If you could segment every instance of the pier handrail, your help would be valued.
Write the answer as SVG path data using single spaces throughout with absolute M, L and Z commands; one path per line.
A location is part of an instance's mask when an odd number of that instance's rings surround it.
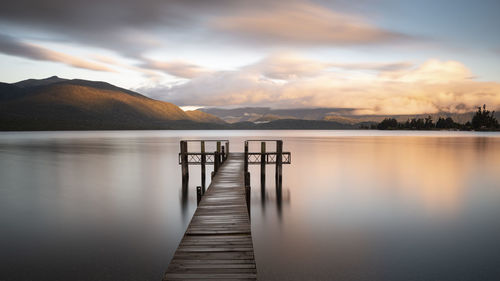
M 212 178 L 218 170 L 221 165 L 228 159 L 229 155 L 229 140 L 219 140 L 215 139 L 205 140 L 194 140 L 181 140 L 180 143 L 179 164 L 181 164 L 182 170 L 182 176 L 183 186 L 187 184 L 189 177 L 189 164 L 201 164 L 202 187 L 203 193 L 205 189 L 205 176 L 206 164 L 214 164 L 214 170 L 212 173 Z M 200 142 L 200 152 L 188 152 L 188 142 Z M 216 142 L 216 150 L 212 153 L 206 153 L 205 148 L 205 142 Z M 213 156 L 212 162 L 207 162 L 207 156 Z M 221 145 L 223 141 L 225 145 Z
M 252 139 L 250 140 L 245 140 L 244 145 L 244 165 L 245 181 L 246 185 L 250 185 L 250 173 L 248 172 L 248 168 L 249 164 L 260 164 L 261 168 L 261 184 L 265 184 L 265 175 L 266 171 L 265 164 L 275 164 L 275 173 L 276 187 L 281 191 L 282 175 L 282 164 L 291 164 L 291 152 L 283 152 L 283 141 L 280 139 Z M 249 142 L 261 142 L 261 152 L 249 152 Z M 276 152 L 266 152 L 266 142 L 276 142 Z M 283 157 L 285 157 L 285 161 L 283 161 Z

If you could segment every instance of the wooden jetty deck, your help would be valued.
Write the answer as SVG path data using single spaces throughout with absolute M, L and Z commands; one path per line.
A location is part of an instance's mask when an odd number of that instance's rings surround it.
M 256 280 L 256 268 L 249 216 L 247 206 L 245 184 L 245 153 L 231 153 L 228 158 L 219 168 L 206 192 L 203 196 L 165 274 L 164 280 Z

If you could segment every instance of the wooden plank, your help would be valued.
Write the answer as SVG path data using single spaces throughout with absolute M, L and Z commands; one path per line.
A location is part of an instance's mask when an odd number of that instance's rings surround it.
M 256 280 L 256 269 L 250 223 L 245 195 L 244 178 L 244 154 L 231 153 L 229 157 L 219 169 L 215 177 L 202 198 L 165 274 L 164 279 L 169 281 L 180 280 Z

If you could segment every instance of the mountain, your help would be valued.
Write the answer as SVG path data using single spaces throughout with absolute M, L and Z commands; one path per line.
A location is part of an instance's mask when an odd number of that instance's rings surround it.
M 21 88 L 28 88 L 38 86 L 42 86 L 52 84 L 54 83 L 68 81 L 68 79 L 66 79 L 60 78 L 56 76 L 54 76 L 44 79 L 29 79 L 18 82 L 12 84 L 14 85 Z
M 247 121 L 243 122 L 234 123 L 227 125 L 228 129 L 244 129 L 267 130 L 327 130 L 350 129 L 358 129 L 360 125 L 356 124 L 351 125 L 335 122 L 316 120 L 287 119 L 281 119 L 262 123 L 256 123 Z
M 243 107 L 241 108 L 224 109 L 222 108 L 206 108 L 198 109 L 216 116 L 229 123 L 250 122 L 263 123 L 281 120 L 288 120 L 292 119 L 303 120 L 326 121 L 349 125 L 355 125 L 377 123 L 386 118 L 394 118 L 401 122 L 414 118 L 425 118 L 430 115 L 434 121 L 438 120 L 440 116 L 444 118 L 451 117 L 456 122 L 464 124 L 472 119 L 474 112 L 456 113 L 442 112 L 430 114 L 387 115 L 354 115 L 354 109 L 348 108 L 313 108 L 281 109 L 273 109 L 265 107 Z M 500 112 L 495 112 L 498 120 L 500 117 Z
M 0 130 L 32 130 L 105 129 L 133 129 L 218 128 L 223 121 L 216 117 L 206 113 L 187 113 L 174 104 L 152 99 L 135 92 L 114 86 L 108 83 L 75 79 L 71 80 L 63 79 L 56 76 L 39 80 L 31 79 L 11 84 L 0 83 Z M 219 122 L 213 123 L 216 119 Z
M 218 117 L 215 116 L 199 110 L 194 110 L 190 111 L 185 111 L 185 113 L 189 116 L 191 120 L 198 122 L 205 122 L 221 124 L 227 123 L 226 122 Z
M 126 130 L 149 129 L 227 129 L 231 130 L 248 129 L 356 129 L 362 127 L 368 127 L 387 118 L 395 118 L 400 122 L 415 118 L 425 118 L 429 114 L 409 115 L 355 115 L 355 109 L 347 108 L 319 108 L 273 109 L 265 107 L 250 107 L 226 109 L 216 108 L 207 108 L 190 111 L 184 111 L 174 104 L 149 98 L 136 92 L 118 87 L 105 82 L 76 79 L 69 80 L 54 76 L 44 79 L 30 79 L 14 83 L 0 83 L 0 130 Z M 473 112 L 458 114 L 442 112 L 434 114 L 430 114 L 435 122 L 440 117 L 452 117 L 457 123 L 464 123 L 471 120 Z M 495 116 L 500 120 L 498 111 Z
M 354 110 L 347 108 L 307 108 L 285 109 L 273 109 L 266 107 L 244 107 L 242 108 L 225 109 L 219 108 L 203 108 L 198 110 L 200 110 L 218 117 L 229 123 L 246 122 L 244 121 L 259 122 L 270 121 L 280 119 L 292 119 L 315 120 L 323 120 L 326 115 L 333 114 L 349 114 Z

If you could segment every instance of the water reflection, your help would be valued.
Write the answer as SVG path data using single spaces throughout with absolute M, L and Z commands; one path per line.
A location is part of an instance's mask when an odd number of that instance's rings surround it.
M 260 178 L 260 184 L 255 185 L 251 185 L 251 190 L 260 190 L 260 196 L 253 192 L 250 197 L 250 204 L 248 201 L 247 203 L 249 210 L 250 218 L 251 220 L 251 206 L 256 204 L 256 202 L 260 202 L 260 205 L 263 215 L 266 211 L 266 206 L 271 205 L 276 212 L 277 217 L 281 219 L 283 210 L 283 204 L 289 205 L 291 200 L 290 189 L 281 185 L 277 185 L 277 181 L 271 181 L 268 179 L 273 177 L 262 177 L 258 167 L 249 167 L 250 174 L 252 179 L 256 178 Z M 181 191 L 180 204 L 181 211 L 184 215 L 190 202 L 189 197 L 189 190 L 192 189 L 193 193 L 197 185 L 191 182 L 193 179 L 193 171 L 196 172 L 197 166 L 190 166 L 190 177 L 188 181 L 183 181 L 180 188 Z M 274 165 L 269 165 L 268 169 L 271 169 L 271 172 L 274 172 Z M 252 180 L 249 182 L 258 182 L 253 180 Z M 266 189 L 274 190 L 272 192 Z M 259 196 L 260 200 L 256 201 Z
M 261 186 L 260 200 L 261 210 L 262 214 L 266 215 L 266 205 L 275 205 L 276 214 L 281 221 L 283 209 L 283 204 L 289 205 L 291 201 L 290 190 L 285 188 L 283 192 L 283 188 L 277 188 L 275 193 L 271 193 L 265 190 L 265 185 L 263 189 Z
M 279 193 L 274 194 L 276 201 L 266 200 L 273 189 L 259 190 L 261 209 L 253 209 L 252 231 L 260 280 L 410 280 L 418 276 L 423 280 L 477 280 L 476 272 L 483 272 L 480 279 L 493 280 L 500 277 L 500 270 L 493 270 L 495 261 L 500 259 L 500 248 L 496 246 L 500 232 L 500 191 L 498 187 L 500 166 L 500 138 L 405 137 L 345 137 L 332 138 L 287 138 L 285 144 L 295 157 L 292 165 L 284 167 L 284 187 L 293 192 L 294 200 L 288 206 L 279 200 Z M 276 204 L 276 212 L 269 212 L 270 206 Z
M 293 163 L 283 167 L 283 186 L 281 192 L 275 188 L 274 166 L 268 165 L 266 182 L 259 184 L 260 167 L 250 166 L 252 187 L 251 204 L 252 230 L 259 280 L 499 280 L 500 238 L 500 134 L 417 132 L 257 131 L 183 131 L 179 132 L 80 132 L 0 134 L 0 280 L 159 280 L 177 246 L 196 207 L 195 187 L 200 184 L 200 167 L 190 167 L 191 178 L 188 186 L 183 187 L 177 158 L 180 138 L 208 138 L 229 136 L 232 151 L 243 151 L 242 140 L 268 136 L 284 138 L 284 150 L 293 152 Z M 213 167 L 207 166 L 208 175 Z

